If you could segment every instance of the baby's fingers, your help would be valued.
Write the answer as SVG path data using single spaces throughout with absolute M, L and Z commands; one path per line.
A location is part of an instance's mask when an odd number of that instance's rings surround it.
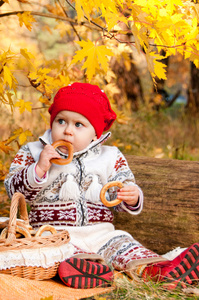
M 49 159 L 50 160 L 53 158 L 61 158 L 61 157 L 57 151 L 50 145 L 46 145 L 44 148 L 43 152 L 42 150 L 42 155 Z

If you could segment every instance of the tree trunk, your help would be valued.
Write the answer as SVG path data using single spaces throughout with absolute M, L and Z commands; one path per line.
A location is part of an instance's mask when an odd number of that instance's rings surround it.
M 198 113 L 199 111 L 199 69 L 197 69 L 194 63 L 191 63 L 191 74 L 190 87 L 188 93 L 188 105 L 187 103 L 188 110 L 193 111 L 191 112 Z
M 138 70 L 137 69 L 133 59 L 133 54 L 129 53 L 129 60 L 125 59 L 121 55 L 120 61 L 116 60 L 116 57 L 112 58 L 111 63 L 111 67 L 116 76 L 116 84 L 121 93 L 113 95 L 119 109 L 122 109 L 124 104 L 129 101 L 131 105 L 131 109 L 134 111 L 138 110 L 140 101 L 144 102 L 144 97 Z M 116 37 L 120 40 L 130 45 L 131 41 L 131 37 L 124 34 L 120 34 Z M 128 26 L 124 23 L 120 24 L 121 28 L 125 31 L 129 30 Z
M 131 60 L 129 69 L 126 68 L 123 57 L 119 62 L 115 59 L 116 58 L 112 59 L 112 69 L 113 71 L 116 75 L 116 84 L 120 90 L 120 94 L 115 94 L 114 98 L 118 106 L 118 107 L 122 109 L 122 106 L 128 101 L 130 101 L 132 110 L 137 111 L 139 107 L 139 103 L 140 101 L 144 102 L 144 100 L 142 88 L 138 72 L 133 60 L 132 56 L 130 56 L 130 60 Z
M 142 189 L 144 193 L 144 208 L 140 215 L 131 216 L 127 213 L 115 213 L 115 218 L 114 223 L 117 229 L 127 230 L 136 239 L 148 248 L 160 254 L 166 253 L 177 246 L 186 247 L 199 240 L 199 183 L 198 179 L 199 173 L 199 162 L 193 162 L 174 160 L 159 159 L 155 158 L 132 156 L 130 154 L 127 158 L 129 165 L 135 176 L 136 182 Z

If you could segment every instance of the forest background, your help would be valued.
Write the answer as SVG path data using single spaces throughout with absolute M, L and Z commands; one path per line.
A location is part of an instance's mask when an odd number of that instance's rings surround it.
M 8 212 L 7 198 L 3 185 L 3 181 L 9 170 L 10 163 L 18 150 L 23 144 L 37 139 L 49 126 L 49 119 L 48 108 L 52 101 L 54 95 L 59 88 L 75 81 L 88 82 L 99 85 L 107 94 L 118 117 L 112 128 L 112 136 L 108 144 L 117 146 L 125 154 L 129 154 L 162 158 L 190 160 L 199 160 L 199 141 L 198 137 L 199 125 L 198 117 L 199 107 L 199 26 L 199 4 L 195 1 L 183 1 L 145 0 L 128 1 L 94 0 L 90 1 L 46 0 L 33 1 L 23 0 L 0 0 L 0 119 L 0 186 L 2 214 L 7 216 Z

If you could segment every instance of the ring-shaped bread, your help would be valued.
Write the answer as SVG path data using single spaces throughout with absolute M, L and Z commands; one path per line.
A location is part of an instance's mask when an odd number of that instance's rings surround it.
M 112 188 L 110 187 L 114 187 L 116 186 L 120 188 L 124 187 L 123 186 L 123 183 L 119 181 L 114 181 L 110 182 L 104 185 L 102 189 L 101 190 L 100 194 L 100 198 L 103 204 L 108 207 L 112 207 L 117 205 L 121 203 L 122 201 L 123 200 L 115 199 L 111 201 L 109 201 L 107 200 L 105 195 L 108 189 Z
M 56 234 L 57 232 L 55 228 L 53 226 L 49 225 L 42 225 L 38 230 L 35 235 L 35 237 L 41 236 L 43 232 L 48 231 L 50 231 L 52 235 L 53 234 Z
M 51 162 L 52 163 L 60 165 L 63 165 L 68 164 L 72 161 L 73 157 L 73 148 L 72 144 L 64 140 L 59 140 L 53 143 L 52 144 L 52 145 L 54 148 L 55 149 L 60 146 L 65 146 L 68 150 L 68 157 L 65 159 L 59 158 L 61 159 L 54 158 L 50 160 Z
M 31 238 L 31 234 L 28 229 L 24 226 L 22 226 L 16 225 L 16 237 L 18 232 L 19 233 L 26 238 Z M 0 238 L 1 239 L 5 239 L 7 237 L 8 231 L 8 227 L 6 227 L 1 231 Z

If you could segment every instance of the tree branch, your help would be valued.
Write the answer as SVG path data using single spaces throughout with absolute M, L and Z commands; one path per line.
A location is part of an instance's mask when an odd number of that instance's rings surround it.
M 24 11 L 20 11 L 8 12 L 0 14 L 0 18 L 5 17 L 12 15 L 23 14 L 21 13 L 29 12 L 33 15 L 38 16 L 49 18 L 58 19 L 58 20 L 67 21 L 74 24 L 75 25 L 80 25 L 88 27 L 92 29 L 94 29 L 94 25 L 93 27 L 91 24 L 84 22 L 79 23 L 75 20 L 65 16 L 65 17 L 60 16 L 48 13 L 43 13 L 32 11 L 28 11 L 22 10 Z
M 65 17 L 60 16 L 48 13 L 43 13 L 32 11 L 27 11 L 23 10 L 25 11 L 20 11 L 8 12 L 0 14 L 0 18 L 5 17 L 12 15 L 22 14 L 22 13 L 26 12 L 30 12 L 32 15 L 39 16 L 43 17 L 56 19 L 69 22 L 70 23 L 76 25 L 80 25 L 85 26 L 91 29 L 94 29 L 100 31 L 106 32 L 109 34 L 103 34 L 103 36 L 108 38 L 110 39 L 114 39 L 118 42 L 120 43 L 131 44 L 135 44 L 135 42 L 123 41 L 117 38 L 116 35 L 120 33 L 116 31 L 109 32 L 107 29 L 92 21 L 89 22 L 91 23 L 81 22 L 79 23 L 78 21 L 71 18 L 65 16 Z M 150 46 L 154 46 L 164 48 L 175 48 L 184 46 L 184 44 L 172 46 L 164 45 L 149 44 Z M 88 19 L 85 15 L 85 19 L 89 20 Z M 70 3 L 68 2 L 70 1 L 66 0 L 67 3 Z M 70 6 L 71 6 L 75 9 L 72 5 L 71 3 Z M 92 23 L 93 25 L 89 24 Z M 131 35 L 133 36 L 132 32 Z
M 80 42 L 81 40 L 81 38 L 76 29 L 74 26 L 75 25 L 71 22 L 69 22 L 74 31 L 77 36 L 79 40 Z M 66 17 L 68 18 L 68 17 L 67 13 L 62 5 L 59 0 L 57 0 L 57 1 L 62 9 Z

